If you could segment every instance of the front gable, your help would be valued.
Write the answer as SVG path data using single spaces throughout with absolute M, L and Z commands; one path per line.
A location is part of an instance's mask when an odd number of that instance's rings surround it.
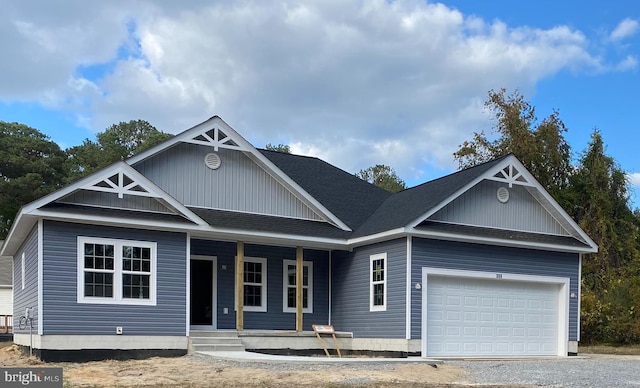
M 135 165 L 135 169 L 155 183 L 168 193 L 186 206 L 190 207 L 230 211 L 312 220 L 324 220 L 324 217 L 299 198 L 243 152 L 229 148 L 219 148 L 215 152 L 216 146 L 203 142 L 187 142 L 178 144 Z M 216 163 L 213 169 L 211 163 Z
M 126 161 L 137 170 L 186 206 L 219 211 L 227 211 L 326 222 L 346 231 L 351 230 L 348 226 L 261 153 L 219 117 L 215 116 L 210 119 Z
M 565 236 L 570 236 L 569 232 L 561 225 L 551 213 L 536 200 L 526 187 L 519 185 L 514 185 L 510 188 L 506 184 L 493 180 L 486 179 L 480 182 L 428 218 L 428 220 L 470 226 L 512 230 L 517 231 Z
M 518 160 L 514 155 L 509 155 L 494 166 L 476 177 L 458 190 L 442 200 L 427 212 L 412 222 L 407 228 L 416 234 L 454 240 L 470 241 L 557 250 L 596 252 L 598 247 L 571 218 Z

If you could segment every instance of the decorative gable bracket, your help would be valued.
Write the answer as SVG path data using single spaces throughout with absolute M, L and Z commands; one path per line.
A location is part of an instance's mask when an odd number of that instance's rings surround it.
M 100 181 L 83 186 L 82 189 L 112 193 L 116 193 L 121 200 L 125 194 L 130 195 L 158 198 L 159 195 L 150 192 L 128 175 L 121 170 L 113 175 Z
M 529 182 L 523 174 L 513 164 L 509 164 L 503 168 L 491 177 L 486 178 L 488 179 L 500 182 L 507 183 L 511 189 L 515 183 L 517 185 L 528 186 L 534 186 L 533 182 Z
M 241 146 L 230 136 L 229 136 L 218 127 L 215 127 L 207 131 L 200 133 L 193 137 L 184 139 L 184 142 L 208 146 L 214 147 L 214 151 L 218 151 L 221 148 L 231 149 L 243 151 L 248 151 Z

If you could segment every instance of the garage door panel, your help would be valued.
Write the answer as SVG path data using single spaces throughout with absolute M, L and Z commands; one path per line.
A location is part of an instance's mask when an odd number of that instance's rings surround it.
M 427 340 L 427 356 L 503 356 L 514 355 L 557 355 L 558 324 L 559 318 L 558 308 L 559 290 L 557 285 L 501 280 L 438 276 L 431 275 L 427 280 L 427 332 L 425 336 Z

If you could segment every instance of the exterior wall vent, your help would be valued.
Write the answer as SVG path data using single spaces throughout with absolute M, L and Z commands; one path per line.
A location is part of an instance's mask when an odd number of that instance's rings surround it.
M 504 187 L 500 187 L 497 191 L 497 197 L 498 201 L 502 203 L 506 203 L 509 199 L 509 194 L 510 196 L 508 189 Z
M 204 162 L 205 160 L 205 165 L 209 168 L 213 170 L 215 170 L 219 168 L 221 164 L 221 160 L 219 155 L 215 153 L 208 153 L 205 157 Z

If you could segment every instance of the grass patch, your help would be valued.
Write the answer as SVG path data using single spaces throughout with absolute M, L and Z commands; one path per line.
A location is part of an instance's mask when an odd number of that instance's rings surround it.
M 601 354 L 624 355 L 640 355 L 640 345 L 632 345 L 616 346 L 604 344 L 599 345 L 579 346 L 579 353 L 590 354 Z

